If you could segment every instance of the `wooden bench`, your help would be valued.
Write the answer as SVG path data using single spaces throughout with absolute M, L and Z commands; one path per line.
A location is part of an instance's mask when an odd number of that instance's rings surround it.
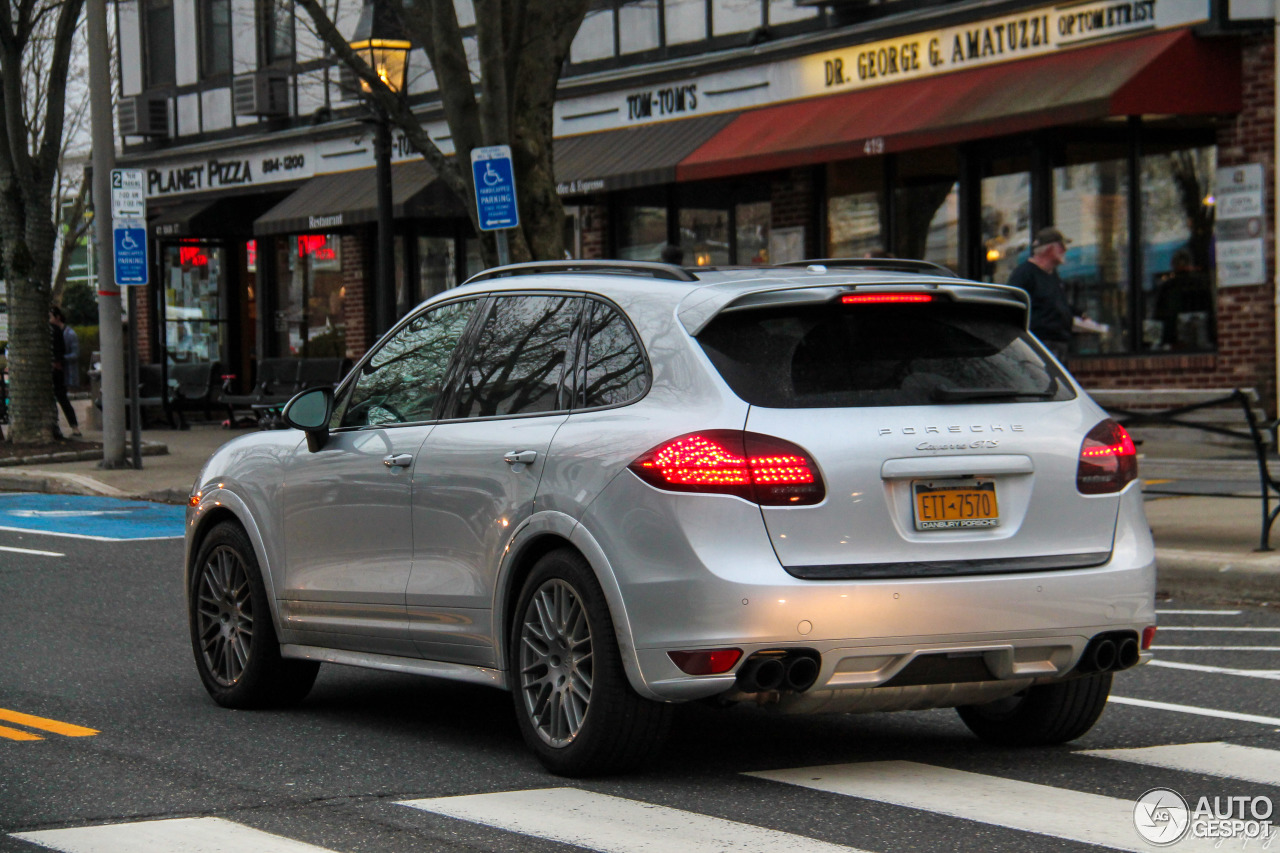
M 1187 428 L 1248 443 L 1252 447 L 1258 466 L 1262 515 L 1259 551 L 1270 551 L 1270 531 L 1280 511 L 1280 503 L 1272 510 L 1272 498 L 1280 498 L 1280 483 L 1270 474 L 1268 453 L 1277 445 L 1277 429 L 1280 423 L 1267 417 L 1255 388 L 1210 388 L 1206 389 L 1091 389 L 1088 394 L 1126 428 L 1143 427 Z

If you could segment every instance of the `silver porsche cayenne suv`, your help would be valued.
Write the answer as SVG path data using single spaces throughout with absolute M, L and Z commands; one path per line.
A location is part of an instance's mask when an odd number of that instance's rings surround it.
M 303 391 L 283 410 L 288 429 L 253 433 L 224 444 L 203 467 L 188 503 L 185 572 L 191 638 L 199 676 L 216 703 L 236 709 L 302 701 L 324 662 L 476 682 L 511 691 L 524 740 L 548 770 L 565 776 L 619 771 L 653 754 L 678 702 L 750 703 L 778 713 L 895 711 L 953 706 L 977 737 L 1007 746 L 1061 743 L 1086 733 L 1105 707 L 1114 672 L 1145 662 L 1155 629 L 1153 546 L 1143 512 L 1134 443 L 1027 331 L 1027 296 L 1014 288 L 964 281 L 921 261 L 819 261 L 789 266 L 707 269 L 610 261 L 525 264 L 492 269 L 416 308 L 371 349 L 338 387 Z

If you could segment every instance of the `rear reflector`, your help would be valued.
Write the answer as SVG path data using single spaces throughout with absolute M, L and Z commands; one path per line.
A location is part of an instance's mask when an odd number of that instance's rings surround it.
M 803 449 L 787 441 L 764 435 L 733 430 L 708 430 L 678 437 L 651 449 L 629 466 L 644 482 L 664 490 L 734 495 L 764 505 L 807 505 L 819 503 L 826 493 L 815 464 Z
M 932 302 L 934 298 L 933 294 L 915 293 L 869 293 L 867 294 L 846 294 L 841 297 L 842 304 L 890 304 L 913 303 L 925 303 Z
M 1083 494 L 1104 494 L 1118 492 L 1137 477 L 1136 449 L 1131 438 L 1123 426 L 1110 418 L 1101 422 L 1088 433 L 1081 446 L 1077 474 L 1077 489 Z
M 667 654 L 675 664 L 686 674 L 695 675 L 722 674 L 730 671 L 742 656 L 742 650 L 734 648 L 727 649 L 686 651 L 672 651 Z
M 1141 649 L 1145 651 L 1150 649 L 1153 643 L 1157 628 L 1158 627 L 1154 625 L 1144 627 L 1142 634 L 1141 641 Z

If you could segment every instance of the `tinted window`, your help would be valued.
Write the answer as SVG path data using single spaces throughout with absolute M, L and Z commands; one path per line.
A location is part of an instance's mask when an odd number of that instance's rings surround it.
M 201 37 L 200 60 L 202 76 L 207 77 L 224 75 L 230 73 L 232 53 L 230 0 L 204 0 L 201 6 Z
M 469 300 L 441 306 L 413 319 L 377 350 L 363 368 L 356 382 L 341 420 L 341 426 L 359 426 L 430 420 L 443 389 L 450 360 L 479 301 Z
M 648 388 L 648 375 L 641 347 L 628 324 L 618 311 L 602 303 L 593 303 L 584 371 L 583 405 L 590 407 L 622 404 L 639 398 Z
M 1074 395 L 1064 377 L 1033 347 L 1017 312 L 986 306 L 935 302 L 927 305 L 785 306 L 721 313 L 698 338 L 724 379 L 742 399 L 754 405 L 778 408 L 915 405 L 1012 400 L 1069 399 Z
M 146 82 L 147 86 L 172 85 L 175 80 L 175 48 L 174 15 L 172 0 L 144 0 L 143 12 L 146 59 Z
M 472 362 L 462 376 L 455 417 L 477 417 L 544 412 L 564 408 L 558 400 L 571 335 L 583 300 L 572 297 L 542 296 L 507 296 L 497 298 L 477 339 Z

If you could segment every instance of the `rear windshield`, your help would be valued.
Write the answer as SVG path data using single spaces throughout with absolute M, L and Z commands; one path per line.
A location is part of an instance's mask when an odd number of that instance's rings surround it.
M 947 301 L 920 305 L 867 305 L 773 306 L 720 313 L 697 338 L 732 390 L 749 404 L 772 408 L 813 408 L 1068 400 L 1075 396 L 1065 377 L 1031 341 L 1016 310 Z

